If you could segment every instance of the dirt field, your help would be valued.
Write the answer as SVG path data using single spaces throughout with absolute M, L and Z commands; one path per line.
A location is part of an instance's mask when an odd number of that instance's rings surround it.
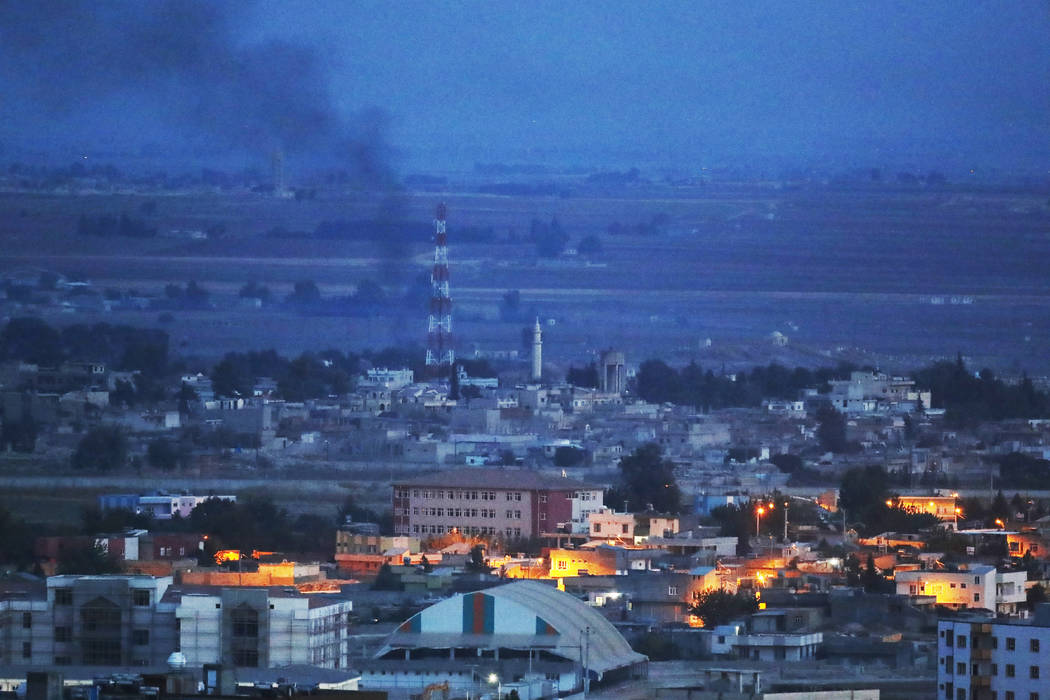
M 519 327 L 534 313 L 546 321 L 545 357 L 554 363 L 585 362 L 595 350 L 612 346 L 626 349 L 633 361 L 655 356 L 724 363 L 722 350 L 740 343 L 760 344 L 774 331 L 831 360 L 852 347 L 872 351 L 887 365 L 905 367 L 958 352 L 1002 372 L 1050 374 L 1050 360 L 1043 350 L 1050 339 L 1050 281 L 1043 268 L 1050 252 L 1050 215 L 1045 194 L 1020 192 L 944 190 L 785 188 L 753 184 L 676 188 L 666 186 L 566 197 L 503 197 L 451 192 L 405 194 L 399 201 L 399 217 L 426 223 L 437 201 L 447 200 L 455 327 L 461 350 L 520 347 Z M 322 221 L 373 217 L 379 202 L 368 195 L 330 195 L 303 203 L 245 194 L 36 196 L 0 193 L 0 274 L 29 266 L 83 276 L 97 286 L 158 293 L 166 283 L 196 280 L 212 292 L 215 311 L 177 312 L 168 329 L 178 353 L 215 357 L 226 351 L 272 347 L 287 353 L 331 347 L 354 349 L 423 341 L 424 313 L 374 318 L 306 316 L 282 309 L 248 310 L 237 305 L 236 291 L 249 279 L 267 284 L 278 299 L 298 280 L 315 279 L 325 296 L 350 293 L 364 279 L 378 280 L 393 297 L 427 267 L 430 241 L 424 240 L 396 252 L 361 242 L 302 238 Z M 145 201 L 156 202 L 155 224 L 161 232 L 225 225 L 225 237 L 208 241 L 97 239 L 73 234 L 80 214 L 137 212 Z M 588 259 L 537 260 L 531 243 L 465 244 L 456 241 L 456 227 L 492 227 L 498 240 L 526 236 L 533 217 L 546 221 L 556 215 L 574 243 L 590 233 L 601 238 L 605 251 Z M 83 317 L 61 313 L 48 318 L 57 325 L 83 320 L 158 326 L 157 312 L 116 312 Z M 661 213 L 670 222 L 654 236 L 610 236 L 606 228 L 615 221 L 632 227 Z M 522 291 L 522 319 L 508 324 L 497 320 L 500 296 L 510 288 Z M 293 233 L 284 237 L 268 235 L 276 226 Z

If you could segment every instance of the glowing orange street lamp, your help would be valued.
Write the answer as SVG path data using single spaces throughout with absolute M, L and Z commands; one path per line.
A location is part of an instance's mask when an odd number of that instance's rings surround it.
M 1004 523 L 1001 519 L 997 518 L 995 519 L 995 523 L 1001 530 L 1005 527 Z
M 760 532 L 760 518 L 765 512 L 765 507 L 759 506 L 756 510 L 756 537 L 758 537 Z

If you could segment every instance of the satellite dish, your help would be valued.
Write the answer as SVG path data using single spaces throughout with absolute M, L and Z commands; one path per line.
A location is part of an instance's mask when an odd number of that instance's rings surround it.
M 187 664 L 187 658 L 180 652 L 177 651 L 170 654 L 166 661 L 166 662 L 170 670 L 179 670 L 185 668 Z

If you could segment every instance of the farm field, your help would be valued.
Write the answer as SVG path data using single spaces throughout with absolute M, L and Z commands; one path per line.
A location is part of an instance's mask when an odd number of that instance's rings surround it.
M 739 344 L 762 348 L 773 331 L 784 333 L 799 352 L 752 352 L 755 360 L 810 357 L 809 364 L 865 352 L 886 366 L 906 367 L 961 352 L 975 363 L 1010 373 L 1050 374 L 1050 282 L 1044 267 L 1050 256 L 1050 209 L 1044 194 L 954 187 L 936 191 L 894 188 L 773 187 L 762 183 L 680 188 L 658 186 L 560 197 L 507 197 L 454 192 L 378 195 L 329 193 L 304 203 L 249 194 L 105 195 L 0 194 L 0 275 L 28 267 L 82 277 L 95 286 L 162 295 L 165 284 L 194 280 L 210 291 L 214 310 L 178 311 L 167 325 L 176 353 L 214 358 L 227 351 L 273 347 L 286 354 L 331 347 L 355 349 L 422 342 L 425 316 L 405 309 L 366 317 L 307 315 L 285 308 L 247 309 L 237 304 L 237 292 L 248 280 L 267 285 L 278 300 L 299 280 L 315 280 L 324 296 L 349 295 L 364 279 L 378 282 L 389 297 L 398 297 L 427 270 L 430 252 L 426 228 L 436 202 L 447 201 L 455 328 L 461 350 L 519 348 L 521 326 L 537 314 L 546 324 L 545 358 L 555 364 L 582 363 L 601 347 L 621 347 L 635 362 L 650 356 L 724 363 Z M 376 219 L 378 210 L 412 224 L 422 235 L 401 245 L 312 236 L 320 222 Z M 75 234 L 80 215 L 136 214 L 148 200 L 156 206 L 150 222 L 163 235 L 147 239 L 103 239 Z M 594 255 L 541 259 L 527 240 L 532 219 L 548 222 L 556 216 L 574 247 L 583 236 L 597 235 L 604 250 Z M 47 321 L 57 324 L 100 321 L 158 326 L 156 311 L 117 311 L 104 314 L 53 314 Z M 632 227 L 658 217 L 665 223 L 652 236 L 609 234 L 611 223 Z M 507 290 L 521 291 L 520 318 L 501 322 L 498 303 Z M 219 225 L 224 236 L 200 241 L 166 237 L 167 232 Z M 457 230 L 490 228 L 494 242 L 457 242 Z

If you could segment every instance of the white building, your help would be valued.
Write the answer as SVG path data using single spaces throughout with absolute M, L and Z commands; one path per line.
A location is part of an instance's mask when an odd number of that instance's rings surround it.
M 726 625 L 719 626 L 712 630 L 711 650 L 712 654 L 759 661 L 800 661 L 814 658 L 823 641 L 823 633 L 758 633 L 748 632 L 742 623 L 734 622 Z
M 202 496 L 186 494 L 178 495 L 159 494 L 150 496 L 139 496 L 136 512 L 148 515 L 158 520 L 172 519 L 176 514 L 182 518 L 188 518 L 197 506 L 210 499 L 215 499 L 232 502 L 236 502 L 237 498 L 235 495 L 210 495 Z
M 635 534 L 635 516 L 631 513 L 619 513 L 605 509 L 591 513 L 588 517 L 590 538 L 595 539 L 615 540 L 633 543 Z
M 236 588 L 208 589 L 202 588 L 174 592 L 179 598 L 175 613 L 177 619 L 181 651 L 189 664 L 222 663 L 240 667 L 278 667 L 296 664 L 304 664 L 327 668 L 346 668 L 349 650 L 349 628 L 352 603 L 348 600 L 320 595 L 302 595 L 293 589 L 275 588 Z
M 0 663 L 9 666 L 59 667 L 68 666 L 146 667 L 162 665 L 173 651 L 182 651 L 191 667 L 213 662 L 232 667 L 266 668 L 301 664 L 327 668 L 346 668 L 348 660 L 351 601 L 334 595 L 302 595 L 295 588 L 255 587 L 172 586 L 172 578 L 140 575 L 66 576 L 48 577 L 46 584 L 20 590 L 0 590 Z
M 950 700 L 1047 700 L 1050 696 L 1050 604 L 1039 605 L 1031 620 L 1005 619 L 940 620 L 938 624 L 938 660 L 937 697 Z
M 1026 601 L 1025 584 L 1027 577 L 1026 571 L 997 572 L 994 567 L 986 565 L 972 565 L 955 571 L 931 570 L 899 571 L 895 576 L 897 595 L 931 595 L 936 597 L 938 604 L 956 608 L 985 609 L 1002 614 L 1012 614 Z

